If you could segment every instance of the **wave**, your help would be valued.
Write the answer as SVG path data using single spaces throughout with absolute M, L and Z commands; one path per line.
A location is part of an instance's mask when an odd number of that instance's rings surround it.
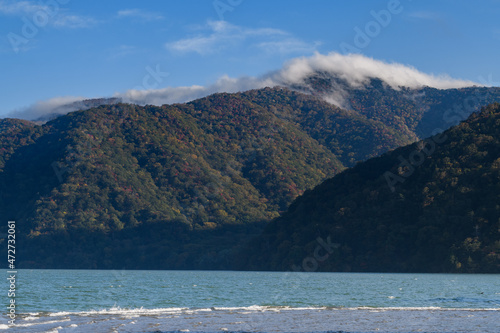
M 144 308 L 121 308 L 116 306 L 106 309 L 74 312 L 68 311 L 41 313 L 31 313 L 25 314 L 24 320 L 36 320 L 37 318 L 46 316 L 53 317 L 76 316 L 114 315 L 133 316 L 165 315 L 186 314 L 191 314 L 211 312 L 238 312 L 257 313 L 261 312 L 304 311 L 330 311 L 341 310 L 354 311 L 359 310 L 382 311 L 466 311 L 470 312 L 491 311 L 495 311 L 500 312 L 500 308 L 453 308 L 429 306 L 427 307 L 372 307 L 368 306 L 350 307 L 330 307 L 326 306 L 316 307 L 301 307 L 279 306 L 267 306 L 253 305 L 245 307 L 221 307 L 199 308 L 176 307 L 174 308 L 156 308 L 152 309 Z
M 28 313 L 20 315 L 15 326 L 0 324 L 1 331 L 17 328 L 25 332 L 114 332 L 118 331 L 137 332 L 179 332 L 183 331 L 210 332 L 226 331 L 231 332 L 296 332 L 297 327 L 308 327 L 308 330 L 300 332 L 326 332 L 331 329 L 331 324 L 334 322 L 338 331 L 349 332 L 405 332 L 400 328 L 417 328 L 422 331 L 433 332 L 468 331 L 478 331 L 492 333 L 498 333 L 497 320 L 499 316 L 500 308 L 477 309 L 430 307 L 314 307 L 301 307 L 253 305 L 240 307 L 211 307 L 197 308 L 177 307 L 148 309 L 144 308 L 122 308 L 115 306 L 108 309 L 74 312 L 67 311 Z
M 24 327 L 26 328 L 34 326 L 38 326 L 41 324 L 46 325 L 63 323 L 64 322 L 69 322 L 72 320 L 69 318 L 64 318 L 64 319 L 48 321 L 41 322 L 27 323 L 16 323 L 15 327 Z M 2 324 L 1 326 L 0 324 L 0 329 L 8 329 L 12 327 L 12 326 Z

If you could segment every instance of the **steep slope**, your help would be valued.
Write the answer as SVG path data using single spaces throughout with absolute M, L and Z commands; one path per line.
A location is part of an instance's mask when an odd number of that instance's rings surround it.
M 228 268 L 231 251 L 262 230 L 265 223 L 278 216 L 298 196 L 327 178 L 360 161 L 414 141 L 418 136 L 411 130 L 401 131 L 401 122 L 388 121 L 396 117 L 390 112 L 413 99 L 401 95 L 405 91 L 389 90 L 374 82 L 366 100 L 386 100 L 385 112 L 379 113 L 340 109 L 318 98 L 281 88 L 269 88 L 233 94 L 216 94 L 185 104 L 143 107 L 125 104 L 106 105 L 85 111 L 74 112 L 39 126 L 29 122 L 10 120 L 0 121 L 0 217 L 6 220 L 16 220 L 23 245 L 18 261 L 22 267 L 123 268 Z M 431 105 L 445 104 L 438 93 L 433 97 L 427 93 Z M 397 119 L 406 121 L 415 111 L 408 106 L 408 115 Z M 449 100 L 462 96 L 455 91 L 449 91 Z M 428 108 L 415 102 L 412 107 Z
M 269 224 L 263 234 L 252 243 L 240 265 L 248 269 L 345 271 L 500 272 L 500 104 L 494 104 L 473 115 L 466 121 L 444 133 L 366 161 L 326 181 L 297 199 L 283 215 Z
M 500 101 L 500 87 L 472 87 L 456 89 L 438 89 L 430 87 L 411 88 L 405 87 L 393 87 L 381 79 L 375 77 L 354 85 L 335 73 L 323 72 L 316 72 L 304 78 L 302 82 L 289 85 L 292 89 L 316 96 L 355 112 L 371 120 L 376 120 L 396 130 L 404 136 L 414 141 L 418 138 L 422 139 L 447 129 L 465 119 L 472 113 L 477 111 L 483 106 L 491 103 Z
M 345 166 L 350 166 L 369 157 L 377 156 L 389 150 L 415 141 L 415 137 L 402 134 L 396 129 L 376 120 L 372 120 L 354 111 L 341 109 L 322 100 L 276 88 L 272 89 L 267 88 L 260 90 L 254 90 L 238 94 L 245 98 L 249 99 L 254 103 L 269 110 L 279 118 L 296 123 L 298 127 L 336 155 Z
M 22 129 L 28 127 L 32 127 L 36 125 L 32 122 L 26 120 L 7 118 L 3 118 L 5 119 L 0 119 L 0 133 L 3 133 L 7 131 L 16 131 L 14 130 Z
M 19 145 L 11 132 L 0 133 L 5 151 L 5 163 L 0 173 L 0 216 L 5 220 L 16 220 L 23 244 L 18 261 L 22 267 L 41 267 L 216 268 L 225 265 L 227 251 L 261 230 L 262 224 L 277 216 L 299 195 L 345 168 L 341 160 L 353 159 L 348 152 L 352 147 L 356 158 L 362 159 L 400 145 L 403 139 L 394 140 L 394 131 L 378 123 L 339 109 L 314 97 L 276 88 L 237 94 L 218 94 L 186 104 L 141 107 L 133 105 L 119 104 L 70 113 L 40 126 L 27 127 L 25 137 L 17 130 L 15 138 L 23 138 L 24 142 Z M 363 149 L 363 140 L 370 149 Z M 275 100 L 267 106 L 265 100 Z
M 0 172 L 3 168 L 5 163 L 16 150 L 21 147 L 32 143 L 43 133 L 43 129 L 32 122 L 24 120 L 6 118 L 4 119 L 0 119 Z

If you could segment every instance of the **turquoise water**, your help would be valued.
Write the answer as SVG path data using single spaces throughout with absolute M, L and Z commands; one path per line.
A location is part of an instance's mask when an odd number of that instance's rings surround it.
M 16 309 L 18 316 L 15 327 L 10 327 L 11 331 L 29 332 L 168 332 L 181 330 L 195 332 L 240 331 L 252 332 L 315 332 L 330 331 L 363 332 L 411 332 L 416 331 L 439 332 L 500 332 L 500 275 L 488 275 L 325 273 L 195 271 L 100 271 L 78 270 L 19 270 L 16 279 Z M 7 317 L 4 313 L 0 328 L 7 329 Z

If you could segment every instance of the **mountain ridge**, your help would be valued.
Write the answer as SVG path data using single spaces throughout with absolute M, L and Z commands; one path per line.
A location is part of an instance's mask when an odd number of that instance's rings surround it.
M 389 97 L 384 102 L 386 113 L 395 108 L 416 119 L 397 119 L 382 112 L 374 115 L 373 110 L 343 110 L 316 97 L 299 93 L 283 88 L 266 88 L 231 94 L 219 93 L 187 103 L 160 106 L 139 106 L 127 104 L 104 105 L 84 111 L 73 112 L 52 120 L 41 126 L 29 124 L 0 133 L 0 185 L 3 190 L 0 199 L 0 214 L 4 219 L 17 220 L 23 233 L 18 236 L 26 242 L 20 267 L 99 268 L 229 268 L 229 255 L 262 229 L 263 225 L 283 212 L 294 199 L 308 189 L 358 162 L 415 141 L 418 136 L 410 130 L 400 133 L 399 129 L 409 121 L 418 122 L 420 105 L 408 103 L 406 93 L 376 85 L 372 90 L 358 92 L 359 104 L 371 105 L 387 89 Z M 472 95 L 475 90 L 465 89 L 455 95 L 455 100 Z M 439 95 L 429 100 L 439 106 Z M 134 253 L 134 244 L 140 244 L 141 251 Z M 492 88 L 491 99 L 496 99 L 497 90 Z
M 271 222 L 264 231 L 245 251 L 249 261 L 242 264 L 246 269 L 283 270 L 293 269 L 331 271 L 422 272 L 467 272 L 498 273 L 500 269 L 500 187 L 500 145 L 499 139 L 500 119 L 500 104 L 493 104 L 470 116 L 467 120 L 437 136 L 400 148 L 364 162 L 324 182 L 294 201 L 287 212 Z M 325 260 L 311 260 L 317 244 L 324 244 L 328 240 Z M 314 261 L 316 265 L 311 266 L 308 261 Z

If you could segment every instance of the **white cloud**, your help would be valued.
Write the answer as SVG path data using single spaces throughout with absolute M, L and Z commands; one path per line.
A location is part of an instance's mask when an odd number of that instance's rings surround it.
M 202 36 L 192 38 L 180 40 L 166 45 L 168 49 L 180 52 L 195 52 L 203 55 L 215 52 L 216 48 L 224 45 L 223 41 L 227 38 L 222 38 L 221 36 L 217 36 L 201 37 Z
M 30 20 L 35 18 L 42 21 L 47 20 L 47 25 L 62 28 L 85 28 L 93 26 L 98 23 L 95 19 L 88 17 L 70 14 L 56 2 L 47 2 L 47 4 L 43 4 L 43 2 L 36 3 L 31 1 L 0 1 L 0 13 L 5 15 L 20 16 L 27 16 Z
M 139 52 L 139 50 L 136 46 L 128 45 L 122 45 L 113 48 L 109 51 L 110 53 L 109 57 L 108 55 L 108 60 L 113 60 L 124 57 Z
M 120 98 L 125 102 L 143 105 L 149 104 L 156 105 L 179 103 L 186 102 L 218 92 L 235 92 L 274 86 L 307 86 L 306 80 L 310 75 L 318 72 L 330 74 L 343 80 L 352 87 L 362 87 L 373 78 L 379 78 L 394 89 L 400 89 L 400 87 L 419 88 L 426 86 L 442 89 L 466 87 L 476 85 L 482 85 L 475 82 L 454 79 L 446 75 L 436 75 L 423 73 L 412 67 L 397 63 L 390 63 L 377 60 L 358 54 L 343 55 L 338 53 L 332 53 L 325 55 L 317 53 L 313 56 L 296 58 L 286 63 L 282 69 L 268 73 L 260 77 L 252 77 L 232 78 L 225 75 L 209 86 L 168 87 L 163 89 L 141 90 L 131 90 L 121 93 L 116 93 L 114 97 Z M 16 113 L 16 116 L 26 119 L 33 119 L 42 114 L 54 112 L 55 107 L 58 113 L 63 113 L 64 109 L 61 105 L 67 104 L 76 99 L 74 96 L 67 99 L 57 98 L 44 102 L 40 102 L 26 109 Z M 325 93 L 322 97 L 329 102 L 339 106 L 344 106 L 344 99 L 347 93 L 339 86 L 332 91 Z
M 78 28 L 86 28 L 94 26 L 97 22 L 96 20 L 92 18 L 79 16 L 75 15 L 57 15 L 53 23 L 53 25 L 57 27 Z
M 252 39 L 267 39 L 262 42 L 274 42 L 283 41 L 280 39 L 290 39 L 289 34 L 282 30 L 269 28 L 249 28 L 237 26 L 224 21 L 209 21 L 204 28 L 209 33 L 203 33 L 192 37 L 170 42 L 164 46 L 171 51 L 183 53 L 194 52 L 203 55 L 215 53 L 223 49 L 237 44 L 244 41 L 248 41 Z
M 122 10 L 118 11 L 118 17 L 123 18 L 132 18 L 139 19 L 147 21 L 161 20 L 165 18 L 164 17 L 158 13 L 146 11 L 139 9 L 124 9 L 126 10 Z
M 72 111 L 76 110 L 75 108 L 68 106 L 73 103 L 81 101 L 85 99 L 84 97 L 66 96 L 62 97 L 57 97 L 44 101 L 40 101 L 23 109 L 15 110 L 8 114 L 7 117 L 11 117 L 23 119 L 34 120 L 47 115 L 56 114 L 65 114 Z
M 125 102 L 144 105 L 145 104 L 160 105 L 186 102 L 218 92 L 227 92 L 229 93 L 259 88 L 263 88 L 267 86 L 274 86 L 277 84 L 270 78 L 257 78 L 253 77 L 231 78 L 227 76 L 223 76 L 214 83 L 207 86 L 200 86 L 198 85 L 182 87 L 169 87 L 160 89 L 148 90 L 130 90 L 124 93 L 117 93 L 114 97 L 120 98 Z
M 116 95 L 126 101 L 139 104 L 153 104 L 158 105 L 185 102 L 217 92 L 235 92 L 266 87 L 279 86 L 305 85 L 305 78 L 316 72 L 328 73 L 343 79 L 352 87 L 360 87 L 369 82 L 370 78 L 379 78 L 394 89 L 402 87 L 417 88 L 428 86 L 443 89 L 465 87 L 481 84 L 470 81 L 454 79 L 446 75 L 435 75 L 423 73 L 410 66 L 394 63 L 389 63 L 377 60 L 361 55 L 344 55 L 337 53 L 331 53 L 327 55 L 317 53 L 313 56 L 296 58 L 286 63 L 282 69 L 259 77 L 232 78 L 225 76 L 221 78 L 214 84 L 207 86 L 174 87 L 152 90 L 132 90 Z M 339 89 L 323 96 L 329 102 L 341 106 L 345 92 Z
M 28 1 L 0 1 L 0 13 L 11 15 L 19 15 L 33 13 L 39 10 L 45 10 L 46 6 L 38 4 Z
M 258 43 L 257 46 L 263 50 L 269 53 L 289 54 L 298 53 L 304 54 L 305 53 L 313 53 L 321 43 L 317 42 L 313 44 L 310 44 L 295 38 L 288 38 L 283 40 L 273 41 L 269 41 Z
M 358 54 L 343 55 L 334 52 L 327 55 L 323 55 L 318 53 L 311 57 L 307 57 L 295 58 L 285 65 L 278 75 L 278 80 L 284 82 L 296 83 L 301 81 L 313 72 L 325 72 L 334 74 L 345 80 L 352 86 L 361 86 L 371 78 L 379 78 L 393 88 L 397 89 L 403 86 L 411 88 L 417 88 L 425 86 L 429 86 L 441 89 L 453 88 L 471 86 L 475 84 L 474 82 L 454 79 L 446 75 L 439 75 L 427 74 L 419 71 L 413 67 L 397 63 L 388 63 Z
M 441 15 L 439 13 L 430 11 L 416 11 L 418 12 L 413 12 L 408 15 L 412 18 L 424 20 L 435 20 L 433 21 L 439 20 L 441 19 Z

